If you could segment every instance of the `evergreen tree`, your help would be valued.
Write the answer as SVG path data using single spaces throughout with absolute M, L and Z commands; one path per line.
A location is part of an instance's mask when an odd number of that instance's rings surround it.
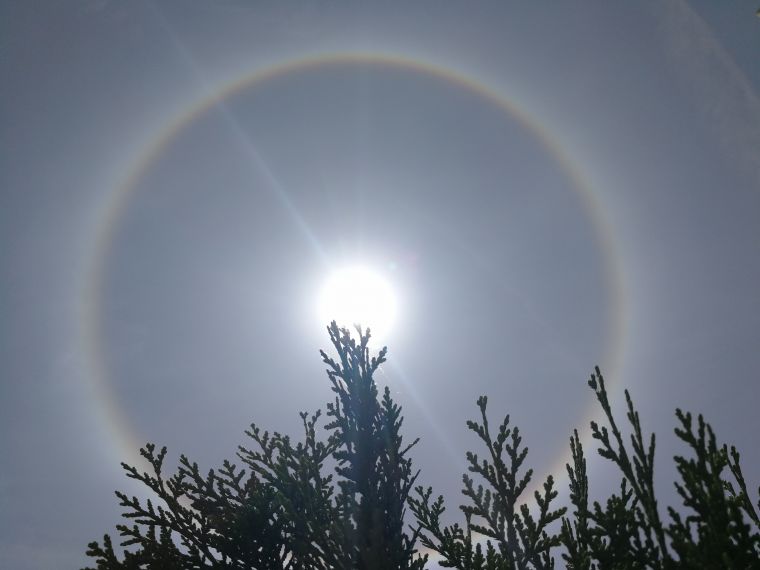
M 488 450 L 485 460 L 468 451 L 468 469 L 486 483 L 476 485 L 468 475 L 463 476 L 463 493 L 470 502 L 460 507 L 466 521 L 443 526 L 441 519 L 446 507 L 442 495 L 432 502 L 432 488 L 417 487 L 415 496 L 410 499 L 411 508 L 422 528 L 421 543 L 439 555 L 443 566 L 464 570 L 531 569 L 554 568 L 556 557 L 551 550 L 557 550 L 567 568 L 580 570 L 635 569 L 760 569 L 760 500 L 756 509 L 749 495 L 736 448 L 718 444 L 712 428 L 699 416 L 695 432 L 692 415 L 678 410 L 676 435 L 690 448 L 693 458 L 674 457 L 680 477 L 675 486 L 687 513 L 668 507 L 669 523 L 663 523 L 654 490 L 655 435 L 645 438 L 637 411 L 626 389 L 627 419 L 631 429 L 629 448 L 613 415 L 601 370 L 597 368 L 588 383 L 604 413 L 607 426 L 591 422 L 592 437 L 600 443 L 599 454 L 614 463 L 622 475 L 619 493 L 589 507 L 589 484 L 582 444 L 576 431 L 569 441 L 573 464 L 567 466 L 572 513 L 563 508 L 552 510 L 551 503 L 557 496 L 551 474 L 534 497 L 536 504 L 533 513 L 521 496 L 533 476 L 530 469 L 521 474 L 528 450 L 522 447 L 518 429 L 510 427 L 508 415 L 493 436 L 486 416 L 486 397 L 477 400 L 482 420 L 467 422 Z M 561 527 L 553 531 L 550 524 L 561 519 Z
M 295 444 L 289 436 L 263 431 L 254 423 L 246 433 L 253 441 L 253 448 L 239 447 L 238 456 L 246 468 L 225 461 L 220 469 L 203 474 L 197 464 L 181 455 L 176 474 L 164 476 L 165 450 L 148 443 L 140 452 L 150 465 L 151 473 L 123 463 L 127 476 L 146 485 L 154 497 L 145 501 L 116 492 L 130 525 L 117 525 L 125 549 L 118 555 L 109 536 L 89 545 L 88 554 L 96 560 L 97 569 L 185 569 L 216 568 L 249 569 L 423 570 L 428 558 L 416 552 L 417 541 L 438 556 L 440 565 L 466 570 L 551 569 L 559 559 L 570 569 L 760 569 L 760 501 L 752 503 L 736 448 L 719 444 L 711 426 L 702 418 L 677 410 L 676 436 L 689 447 L 689 457 L 674 457 L 679 476 L 676 489 L 683 502 L 682 508 L 660 511 L 654 488 L 655 435 L 646 438 L 628 390 L 625 395 L 630 433 L 626 438 L 612 412 L 603 377 L 598 367 L 588 382 L 604 414 L 604 424 L 591 423 L 592 437 L 599 443 L 598 454 L 613 463 L 621 474 L 620 490 L 605 501 L 591 503 L 584 451 L 577 431 L 570 438 L 572 465 L 566 465 L 570 494 L 570 508 L 553 506 L 558 494 L 551 474 L 533 495 L 533 507 L 523 496 L 534 475 L 525 465 L 528 449 L 507 415 L 494 431 L 489 422 L 486 396 L 478 398 L 479 419 L 466 423 L 485 448 L 484 456 L 467 452 L 468 474 L 463 475 L 463 523 L 444 524 L 445 498 L 433 498 L 432 488 L 414 487 L 418 475 L 407 452 L 417 441 L 405 446 L 401 433 L 403 418 L 387 387 L 381 397 L 373 376 L 385 359 L 386 349 L 371 357 L 368 350 L 369 332 L 358 329 L 357 340 L 333 322 L 327 329 L 338 358 L 321 353 L 335 398 L 327 406 L 327 425 L 320 427 L 321 413 L 302 413 L 303 438 Z M 414 523 L 406 520 L 407 505 Z
M 588 509 L 588 483 L 582 446 L 576 432 L 571 439 L 573 466 L 567 465 L 574 520 L 562 519 L 562 541 L 567 551 L 563 556 L 570 568 L 690 568 L 741 569 L 760 568 L 760 520 L 749 495 L 740 464 L 740 455 L 733 446 L 719 445 L 711 426 L 699 415 L 695 432 L 692 414 L 676 409 L 677 425 L 675 435 L 690 448 L 691 458 L 680 456 L 674 458 L 680 478 L 674 485 L 683 502 L 684 512 L 668 506 L 669 524 L 662 521 L 654 489 L 655 434 L 645 438 L 637 412 L 627 389 L 625 395 L 627 410 L 626 417 L 631 429 L 629 449 L 613 415 L 601 371 L 597 368 L 588 382 L 604 412 L 607 427 L 591 422 L 592 436 L 600 443 L 599 454 L 614 463 L 622 474 L 620 493 L 611 496 L 603 508 L 597 501 Z
M 237 457 L 248 467 L 247 471 L 226 460 L 220 469 L 202 474 L 198 465 L 181 455 L 177 473 L 168 477 L 163 474 L 166 447 L 157 452 L 154 444 L 148 444 L 140 451 L 153 470 L 149 473 L 123 463 L 127 476 L 145 484 L 155 497 L 144 502 L 117 491 L 124 517 L 135 522 L 116 526 L 126 548 L 119 557 L 109 536 L 89 545 L 88 555 L 96 559 L 97 569 L 187 569 L 191 568 L 300 569 L 328 568 L 372 570 L 390 568 L 416 570 L 424 567 L 425 559 L 416 556 L 416 534 L 404 531 L 406 500 L 416 478 L 408 452 L 415 442 L 405 447 L 400 431 L 402 423 L 401 409 L 393 400 L 387 387 L 380 400 L 373 375 L 385 360 L 386 348 L 372 358 L 368 351 L 369 331 L 358 330 L 358 341 L 334 322 L 327 328 L 338 359 L 321 352 L 336 400 L 327 406 L 326 437 L 318 438 L 320 414 L 301 414 L 304 432 L 302 441 L 294 443 L 289 436 L 263 431 L 254 423 L 246 433 L 254 442 L 253 450 L 240 446 Z M 328 473 L 327 462 L 335 464 L 335 473 Z

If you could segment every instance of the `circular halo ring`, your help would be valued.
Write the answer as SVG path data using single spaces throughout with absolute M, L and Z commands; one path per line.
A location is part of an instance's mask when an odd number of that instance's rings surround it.
M 569 179 L 592 225 L 597 244 L 602 254 L 604 284 L 610 300 L 606 328 L 610 333 L 600 365 L 613 378 L 618 376 L 624 352 L 628 312 L 628 303 L 622 267 L 615 245 L 614 234 L 596 190 L 584 172 L 570 156 L 565 148 L 535 116 L 496 89 L 460 71 L 424 60 L 379 53 L 338 52 L 287 60 L 276 64 L 254 69 L 228 82 L 182 109 L 153 133 L 141 147 L 127 169 L 125 175 L 106 195 L 97 214 L 92 248 L 86 259 L 86 272 L 81 301 L 80 338 L 86 365 L 85 377 L 103 423 L 114 441 L 120 458 L 127 457 L 139 463 L 140 459 L 136 452 L 140 446 L 129 420 L 124 414 L 110 386 L 107 367 L 101 355 L 100 312 L 105 265 L 118 223 L 138 182 L 181 132 L 216 105 L 244 90 L 261 85 L 273 79 L 323 67 L 357 65 L 403 70 L 442 80 L 477 96 L 498 108 L 536 138 Z M 588 424 L 596 405 L 592 401 L 583 417 L 582 440 L 587 440 L 590 434 Z M 565 453 L 552 464 L 550 473 L 563 472 L 569 455 Z M 608 381 L 611 390 L 616 384 Z

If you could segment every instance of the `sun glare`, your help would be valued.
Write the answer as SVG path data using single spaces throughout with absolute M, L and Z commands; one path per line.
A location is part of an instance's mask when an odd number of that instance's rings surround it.
M 338 270 L 331 274 L 324 284 L 319 296 L 318 307 L 319 318 L 323 326 L 335 319 L 339 326 L 351 328 L 356 324 L 371 328 L 372 340 L 376 343 L 384 341 L 395 320 L 397 308 L 396 296 L 390 284 L 383 276 L 367 267 L 361 266 L 353 266 Z

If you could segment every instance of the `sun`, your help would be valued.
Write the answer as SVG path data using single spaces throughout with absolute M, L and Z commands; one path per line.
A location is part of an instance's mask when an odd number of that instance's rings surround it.
M 387 279 L 379 273 L 366 266 L 349 266 L 334 271 L 325 281 L 318 298 L 318 316 L 323 326 L 334 320 L 342 327 L 352 328 L 355 324 L 371 329 L 372 340 L 377 343 L 385 340 L 396 318 L 397 308 L 397 300 L 393 288 Z

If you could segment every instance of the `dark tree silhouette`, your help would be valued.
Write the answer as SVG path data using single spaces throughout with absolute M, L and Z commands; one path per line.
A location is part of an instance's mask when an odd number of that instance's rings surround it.
M 467 423 L 487 447 L 486 460 L 468 452 L 469 469 L 487 484 L 475 486 L 472 479 L 465 474 L 463 492 L 470 502 L 460 507 L 465 517 L 465 524 L 442 525 L 441 516 L 445 510 L 443 496 L 431 501 L 432 490 L 419 487 L 409 503 L 422 528 L 421 543 L 441 556 L 443 566 L 464 569 L 553 569 L 556 559 L 551 550 L 557 550 L 568 569 L 760 569 L 760 519 L 749 495 L 736 448 L 717 444 L 712 428 L 699 416 L 695 432 L 692 415 L 676 410 L 679 425 L 674 432 L 690 448 L 693 458 L 674 457 L 681 480 L 674 483 L 687 513 L 668 507 L 669 524 L 663 523 L 654 491 L 655 435 L 646 438 L 629 394 L 625 390 L 630 447 L 614 418 L 602 375 L 598 367 L 588 383 L 602 409 L 607 426 L 591 422 L 592 437 L 599 442 L 598 454 L 614 463 L 622 474 L 620 492 L 609 497 L 603 507 L 598 501 L 589 506 L 589 487 L 584 452 L 577 431 L 569 438 L 573 464 L 567 466 L 572 513 L 563 508 L 552 510 L 550 503 L 557 496 L 551 475 L 543 485 L 543 492 L 536 491 L 534 514 L 521 497 L 532 477 L 531 469 L 520 475 L 527 454 L 517 428 L 510 428 L 508 415 L 493 437 L 486 416 L 486 397 L 478 399 L 481 421 Z M 561 518 L 560 529 L 551 531 L 551 523 Z M 485 545 L 474 538 L 477 534 L 486 539 Z
M 689 447 L 689 457 L 675 456 L 679 479 L 674 485 L 684 504 L 678 509 L 667 507 L 665 521 L 654 491 L 655 436 L 646 437 L 628 391 L 625 395 L 630 434 L 626 437 L 613 415 L 604 380 L 598 367 L 588 382 L 604 414 L 605 424 L 590 423 L 599 454 L 613 463 L 622 474 L 620 489 L 603 503 L 591 502 L 584 450 L 577 432 L 569 439 L 573 465 L 567 465 L 571 505 L 556 507 L 555 479 L 549 474 L 530 506 L 523 496 L 534 475 L 525 465 L 528 449 L 507 415 L 495 430 L 489 425 L 486 396 L 478 398 L 479 419 L 467 423 L 486 449 L 483 457 L 468 451 L 469 475 L 463 475 L 463 523 L 446 524 L 444 497 L 433 498 L 432 488 L 414 487 L 417 476 L 407 452 L 417 441 L 403 445 L 401 408 L 393 401 L 387 388 L 380 397 L 373 376 L 386 357 L 385 347 L 374 357 L 368 351 L 369 331 L 358 330 L 357 340 L 333 322 L 327 329 L 338 358 L 321 353 L 335 397 L 327 406 L 327 425 L 320 426 L 321 413 L 302 413 L 303 437 L 295 444 L 289 436 L 263 431 L 254 424 L 246 433 L 253 441 L 253 448 L 239 447 L 238 456 L 246 468 L 225 461 L 220 469 L 203 474 L 197 464 L 182 455 L 175 475 L 164 476 L 165 450 L 148 443 L 140 452 L 152 468 L 148 473 L 123 463 L 127 476 L 146 485 L 154 498 L 145 501 L 117 492 L 125 517 L 134 523 L 117 525 L 124 549 L 118 554 L 110 537 L 89 544 L 88 555 L 94 558 L 98 569 L 185 569 L 208 568 L 255 569 L 422 570 L 429 558 L 417 552 L 417 541 L 437 556 L 440 565 L 466 570 L 553 569 L 558 559 L 571 569 L 602 569 L 760 568 L 760 501 L 753 505 L 735 448 L 719 444 L 710 425 L 678 409 L 676 435 Z
M 127 548 L 120 559 L 108 534 L 101 543 L 90 543 L 88 554 L 96 559 L 98 569 L 176 568 L 305 569 L 323 568 L 376 570 L 382 568 L 421 569 L 426 561 L 415 554 L 416 533 L 404 530 L 406 500 L 416 478 L 407 454 L 413 443 L 405 448 L 400 431 L 402 422 L 401 409 L 392 399 L 387 388 L 380 400 L 373 375 L 385 360 L 386 348 L 371 358 L 368 349 L 369 331 L 359 332 L 357 341 L 333 322 L 328 330 L 338 360 L 322 354 L 336 400 L 326 406 L 329 423 L 324 427 L 325 438 L 317 438 L 320 411 L 311 416 L 302 412 L 304 439 L 295 444 L 289 436 L 263 431 L 254 424 L 246 433 L 255 443 L 254 449 L 239 447 L 238 457 L 248 468 L 244 471 L 226 460 L 221 468 L 203 475 L 198 465 L 182 455 L 177 473 L 169 477 L 162 475 L 166 449 L 157 450 L 149 443 L 140 452 L 152 468 L 152 473 L 141 472 L 133 466 L 122 464 L 128 477 L 143 482 L 158 500 L 142 501 L 117 492 L 125 517 L 135 524 L 116 526 Z M 335 464 L 335 473 L 327 473 L 326 462 Z

